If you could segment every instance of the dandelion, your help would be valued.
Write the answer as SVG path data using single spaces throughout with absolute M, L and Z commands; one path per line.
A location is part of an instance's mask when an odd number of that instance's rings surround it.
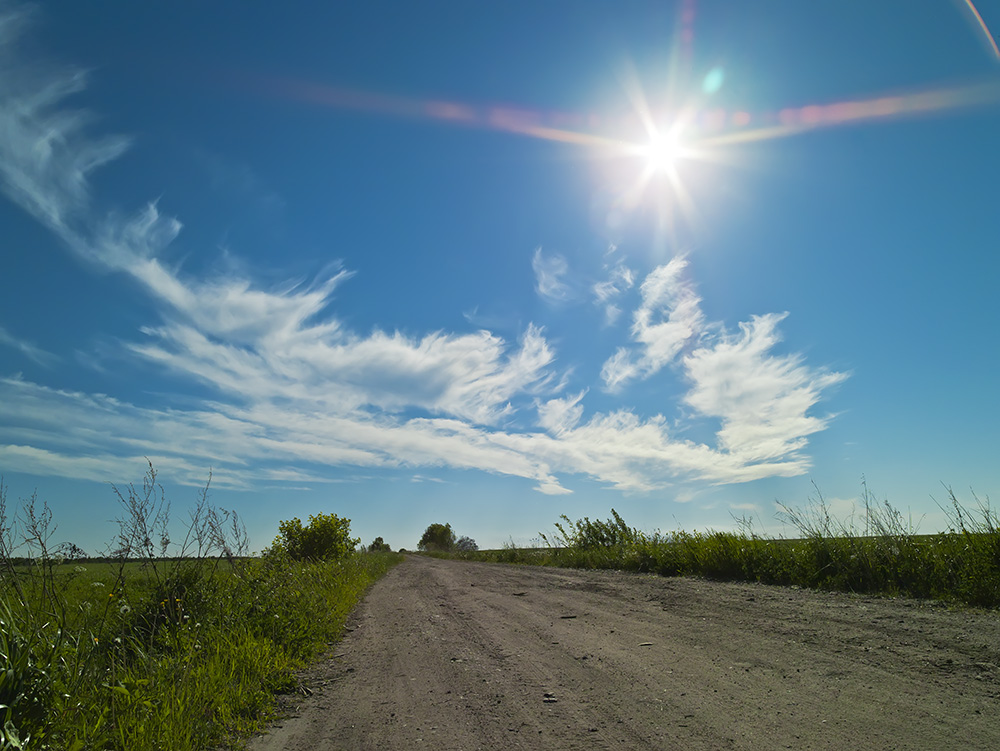
M 99 581 L 91 582 L 91 586 L 94 588 L 104 588 L 105 584 L 104 583 Z
M 126 604 L 122 604 L 119 610 L 122 615 L 127 615 L 131 610 L 130 606 Z

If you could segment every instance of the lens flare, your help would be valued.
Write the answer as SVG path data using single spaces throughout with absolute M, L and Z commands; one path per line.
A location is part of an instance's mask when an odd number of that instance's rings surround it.
M 716 136 L 709 136 L 699 141 L 699 146 L 710 148 L 790 136 L 816 129 L 834 127 L 866 122 L 914 116 L 991 104 L 1000 103 L 1000 82 L 990 81 L 978 84 L 898 94 L 825 104 L 810 104 L 802 107 L 788 108 L 754 117 L 746 113 L 735 113 L 731 119 L 732 126 L 742 125 Z M 758 127 L 747 127 L 755 122 Z
M 953 87 L 889 94 L 828 103 L 814 103 L 768 111 L 707 107 L 707 100 L 721 90 L 725 71 L 719 66 L 700 77 L 692 73 L 697 0 L 680 0 L 666 88 L 656 93 L 665 106 L 654 113 L 634 67 L 627 67 L 621 83 L 632 111 L 618 117 L 596 112 L 554 112 L 511 107 L 402 97 L 290 79 L 230 77 L 227 82 L 271 97 L 391 117 L 425 119 L 454 126 L 494 130 L 581 147 L 587 154 L 614 158 L 627 169 L 632 169 L 626 158 L 639 158 L 642 166 L 623 183 L 613 211 L 628 212 L 644 202 L 656 202 L 663 227 L 673 235 L 677 215 L 694 216 L 696 206 L 681 177 L 698 161 L 724 161 L 727 148 L 765 140 L 785 138 L 813 130 L 929 114 L 1000 103 L 1000 83 L 997 79 Z M 1000 48 L 972 0 L 958 0 L 993 58 L 1000 62 Z
M 1000 61 L 1000 49 L 997 43 L 981 15 L 972 0 L 964 0 L 964 5 L 969 12 L 986 46 L 995 60 Z

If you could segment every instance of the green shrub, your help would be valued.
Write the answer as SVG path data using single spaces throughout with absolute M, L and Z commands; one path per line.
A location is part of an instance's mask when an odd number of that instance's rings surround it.
M 339 517 L 333 514 L 318 514 L 309 516 L 309 524 L 304 526 L 299 518 L 279 522 L 279 534 L 272 543 L 271 552 L 277 554 L 284 554 L 294 560 L 340 560 L 353 553 L 361 539 L 350 537 L 350 519 Z
M 445 552 L 453 550 L 456 544 L 456 536 L 450 524 L 431 523 L 425 530 L 418 544 L 418 550 L 429 552 Z
M 368 548 L 368 552 L 389 552 L 391 548 L 388 544 L 384 542 L 383 538 L 380 536 L 375 538 Z

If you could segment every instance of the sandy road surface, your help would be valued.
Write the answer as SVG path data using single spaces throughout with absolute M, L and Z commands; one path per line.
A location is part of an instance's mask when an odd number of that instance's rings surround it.
M 331 659 L 305 677 L 314 694 L 294 708 L 294 715 L 251 744 L 252 751 L 464 749 L 841 749 L 997 749 L 1000 739 L 1000 612 L 954 611 L 940 605 L 761 586 L 614 573 L 442 561 L 411 555 L 373 588 L 352 619 L 353 627 Z

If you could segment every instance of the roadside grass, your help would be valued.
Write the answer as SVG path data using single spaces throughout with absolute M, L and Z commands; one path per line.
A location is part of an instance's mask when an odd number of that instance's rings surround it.
M 178 556 L 165 558 L 168 507 L 151 466 L 142 489 L 115 490 L 123 507 L 113 561 L 64 561 L 50 543 L 54 528 L 50 511 L 29 498 L 11 519 L 7 514 L 5 490 L 0 484 L 0 750 L 27 749 L 146 751 L 165 749 L 178 751 L 236 746 L 267 718 L 276 694 L 295 688 L 294 672 L 339 639 L 348 614 L 370 585 L 402 558 L 392 553 L 356 553 L 338 561 L 300 562 L 281 555 L 247 556 L 245 533 L 236 515 L 210 506 L 206 488 L 192 514 Z
M 984 608 L 1000 608 L 1000 517 L 989 501 L 973 496 L 974 508 L 963 506 L 949 488 L 948 531 L 922 536 L 888 501 L 876 502 L 865 486 L 859 516 L 846 522 L 836 520 L 821 496 L 805 509 L 784 507 L 780 516 L 798 530 L 802 537 L 790 539 L 761 536 L 754 531 L 750 521 L 741 519 L 738 532 L 655 532 L 648 534 L 632 528 L 614 511 L 607 521 L 584 519 L 573 521 L 563 515 L 552 533 L 541 534 L 542 548 L 518 548 L 511 544 L 502 549 L 448 554 L 451 558 L 508 563 L 647 572 L 668 576 L 698 576 L 720 580 L 746 581 L 873 594 L 945 600 Z

